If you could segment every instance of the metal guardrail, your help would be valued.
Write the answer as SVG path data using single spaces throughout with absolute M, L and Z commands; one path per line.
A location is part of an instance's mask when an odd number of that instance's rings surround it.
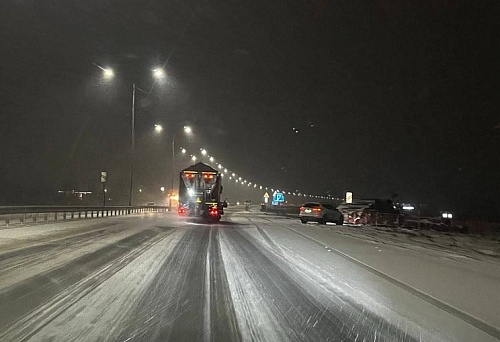
M 6 226 L 16 223 L 18 224 L 44 222 L 56 222 L 60 220 L 82 219 L 89 218 L 107 217 L 149 212 L 165 212 L 169 211 L 169 207 L 165 206 L 108 206 L 104 207 L 92 206 L 94 207 L 86 206 L 0 206 L 0 226 L 2 223 Z
M 298 217 L 299 211 L 300 206 L 294 205 L 288 205 L 278 206 L 266 205 L 262 204 L 260 210 L 261 212 L 274 214 L 279 215 L 287 216 Z

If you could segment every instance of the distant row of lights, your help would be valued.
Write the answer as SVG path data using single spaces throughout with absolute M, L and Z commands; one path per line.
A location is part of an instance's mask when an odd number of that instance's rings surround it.
M 270 189 L 271 193 L 278 192 L 294 196 L 312 198 L 318 199 L 339 200 L 343 200 L 342 198 L 332 197 L 334 196 L 312 195 L 304 194 L 298 191 L 288 191 L 280 190 L 275 187 L 264 186 L 259 184 L 255 182 L 248 181 L 234 172 L 223 166 L 221 162 L 217 162 L 213 156 L 209 155 L 206 149 L 200 148 L 199 150 L 202 157 L 197 157 L 196 155 L 190 154 L 191 161 L 195 162 L 199 159 L 205 158 L 211 163 L 215 164 L 220 171 L 222 177 L 228 178 L 229 180 L 233 180 L 237 183 L 251 188 L 268 191 L 269 191 Z M 187 148 L 180 148 L 182 154 L 188 155 Z

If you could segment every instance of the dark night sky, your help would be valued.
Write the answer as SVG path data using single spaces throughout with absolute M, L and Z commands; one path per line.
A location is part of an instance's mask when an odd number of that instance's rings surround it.
M 500 217 L 500 204 L 499 9 L 496 1 L 412 0 L 340 1 L 314 0 L 193 1 L 136 0 L 68 1 L 3 0 L 0 4 L 1 113 L 0 140 L 0 204 L 20 204 L 44 201 L 43 194 L 63 188 L 98 189 L 98 171 L 107 169 L 118 201 L 126 202 L 129 160 L 131 87 L 133 81 L 151 93 L 137 95 L 137 185 L 154 188 L 168 181 L 170 133 L 188 123 L 194 127 L 196 139 L 178 142 L 193 148 L 203 146 L 249 178 L 281 187 L 319 194 L 331 193 L 339 196 L 347 189 L 362 197 L 389 197 L 396 192 L 402 200 L 424 203 L 436 209 L 451 209 L 465 216 Z M 149 70 L 166 62 L 167 84 L 153 86 Z M 112 82 L 102 82 L 100 70 L 92 63 L 113 67 L 117 76 Z M 155 136 L 150 128 L 158 121 L 168 129 L 163 136 Z

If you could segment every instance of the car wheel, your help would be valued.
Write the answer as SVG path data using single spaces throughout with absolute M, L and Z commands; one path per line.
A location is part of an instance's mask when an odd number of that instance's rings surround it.
M 320 224 L 324 224 L 326 225 L 328 221 L 326 216 L 323 217 L 319 219 L 318 218 L 318 223 Z
M 344 221 L 343 216 L 339 216 L 341 217 L 337 220 L 336 225 L 343 225 Z
M 306 224 L 307 223 L 307 219 L 304 218 L 300 218 L 301 223 Z

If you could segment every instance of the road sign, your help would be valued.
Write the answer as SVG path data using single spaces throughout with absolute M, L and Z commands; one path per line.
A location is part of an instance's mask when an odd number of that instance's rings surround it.
M 269 198 L 270 197 L 268 193 L 269 192 L 264 192 L 266 193 L 262 196 L 265 198 Z
M 106 171 L 102 171 L 101 174 L 101 183 L 106 183 L 107 179 L 107 173 Z
M 275 191 L 273 194 L 272 206 L 273 205 L 279 205 L 281 203 L 285 202 L 285 200 L 284 193 L 279 192 Z
M 353 195 L 352 192 L 346 192 L 345 198 L 345 202 L 348 203 L 352 203 L 353 199 Z
M 269 195 L 266 191 L 264 195 L 263 196 L 265 205 L 266 203 L 267 205 L 270 196 Z
M 198 203 L 201 203 L 201 201 L 200 197 L 197 197 L 196 201 L 194 202 Z

